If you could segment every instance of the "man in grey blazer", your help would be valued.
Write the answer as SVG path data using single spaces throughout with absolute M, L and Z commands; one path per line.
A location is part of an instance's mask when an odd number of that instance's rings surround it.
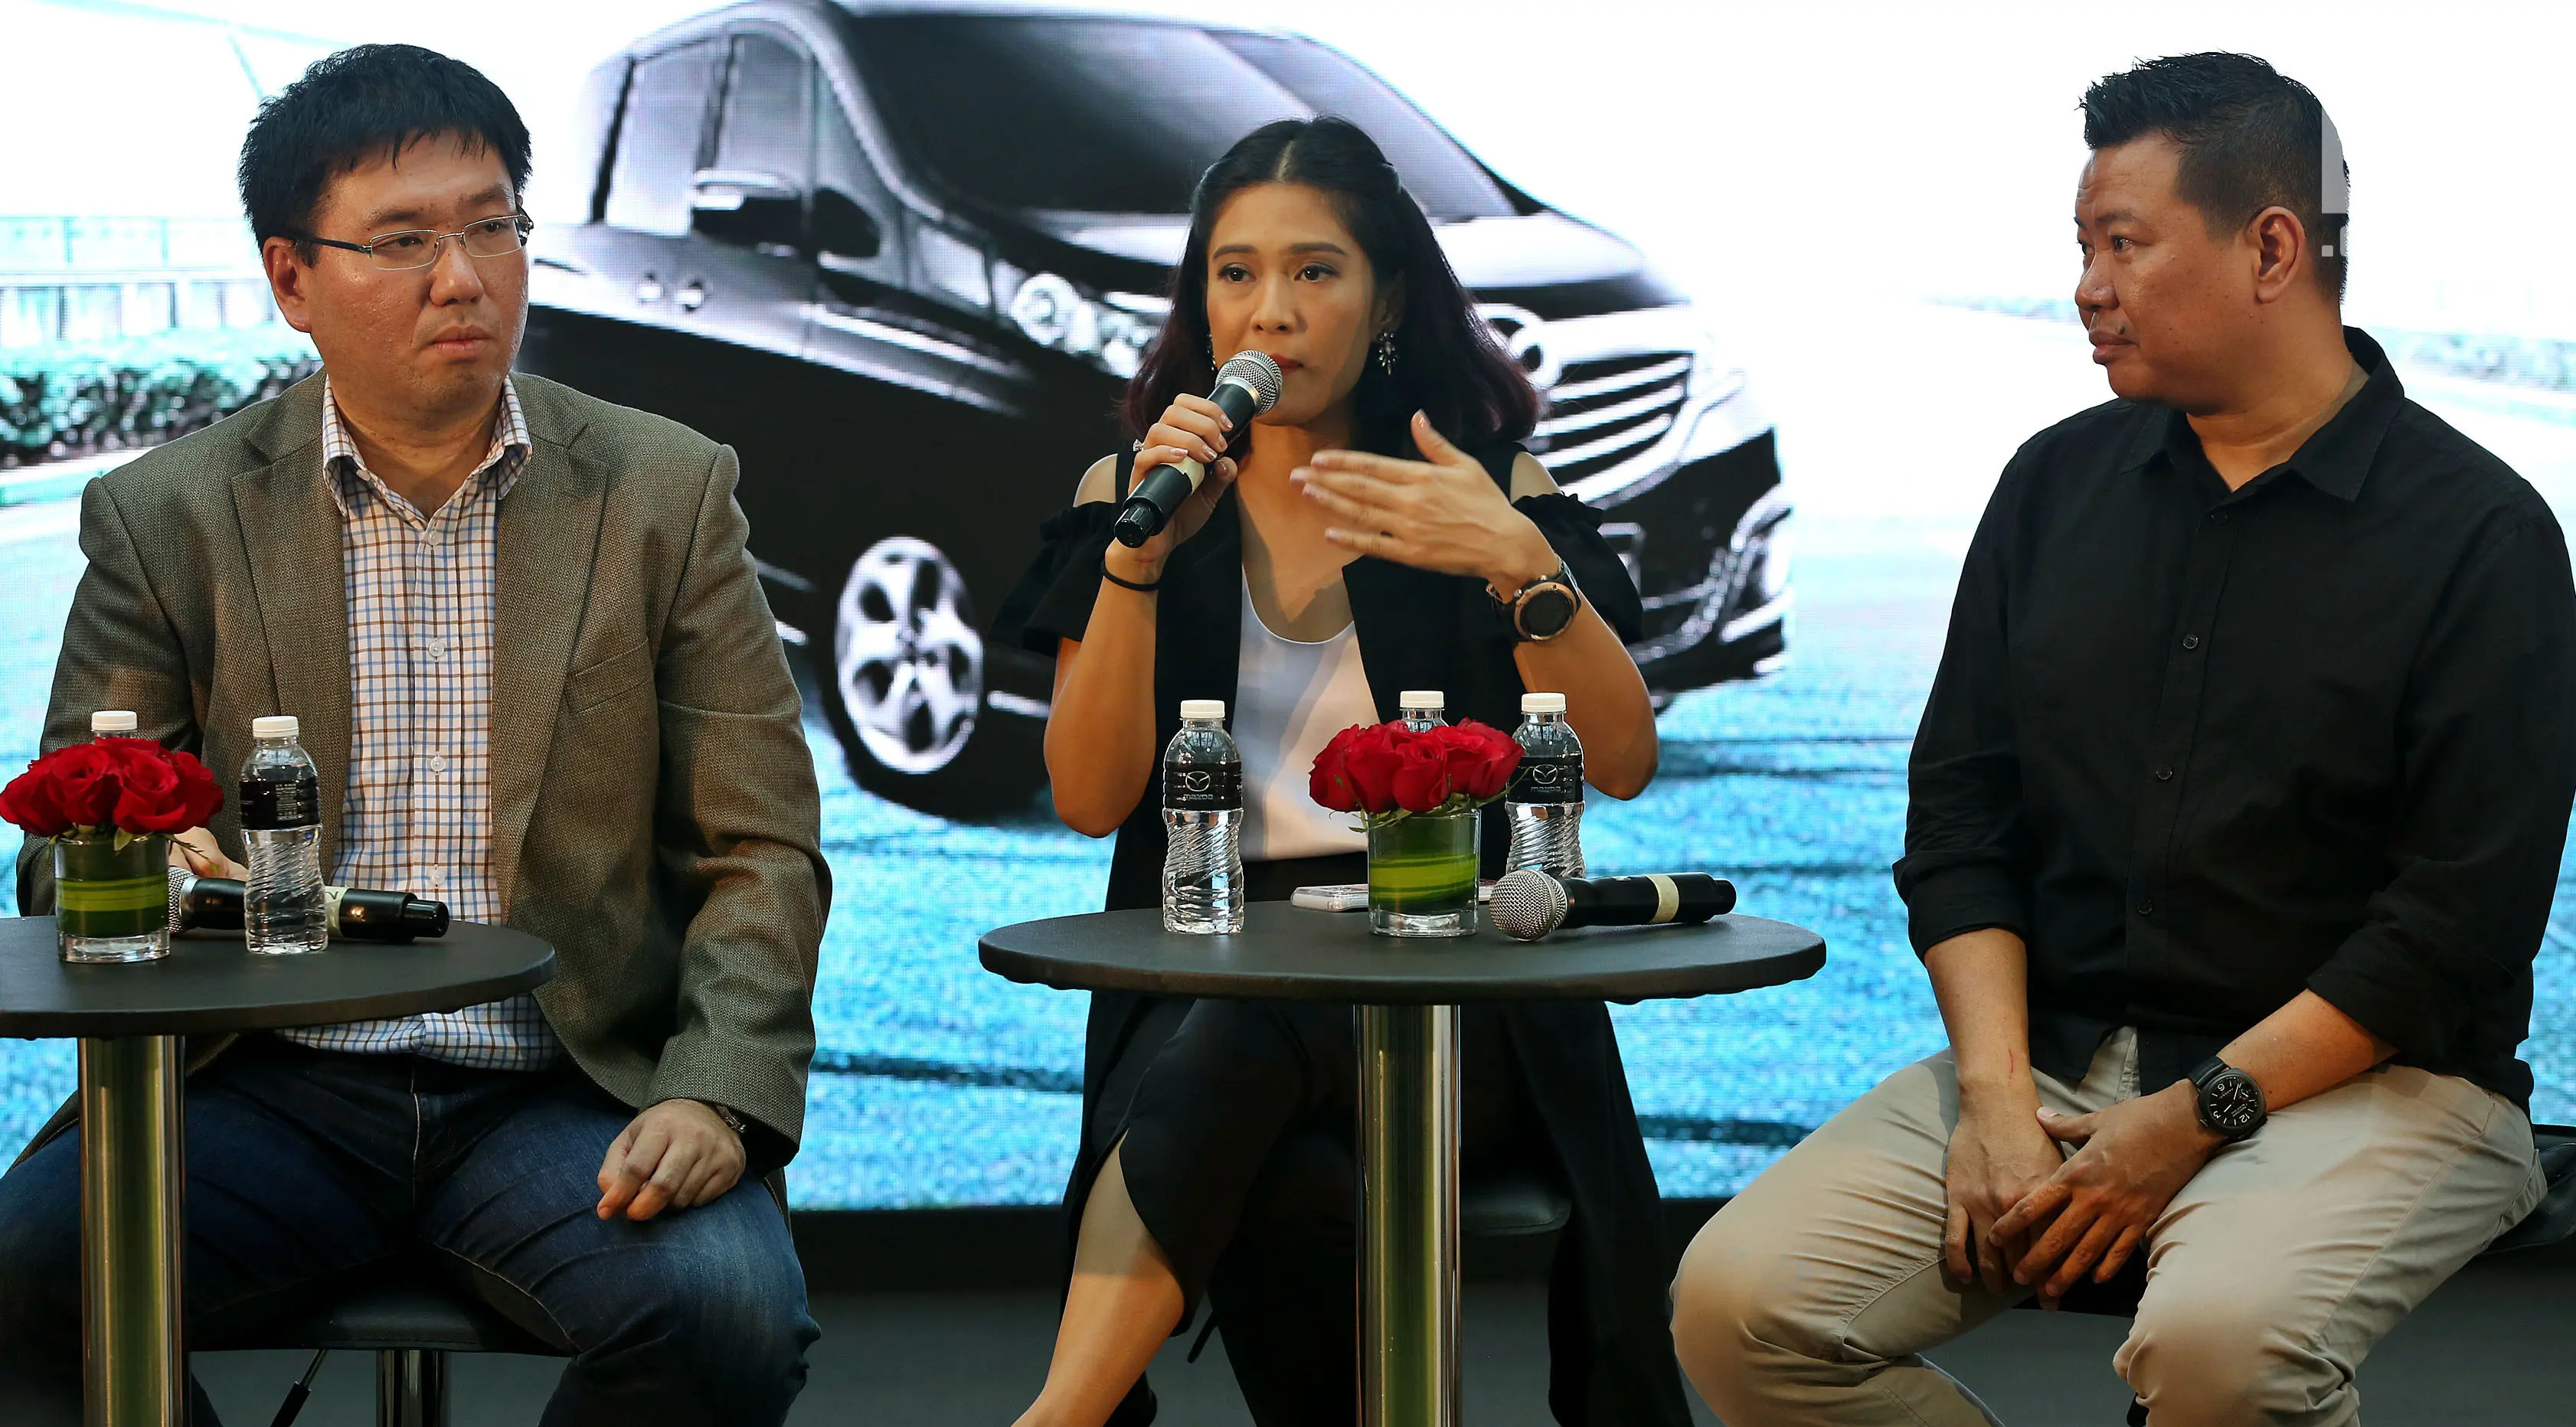
M 242 152 L 243 195 L 281 310 L 321 351 L 324 374 L 91 484 L 80 539 L 89 562 L 69 617 L 43 743 L 84 739 L 93 709 L 134 709 L 143 735 L 196 751 L 223 777 L 244 759 L 254 716 L 293 713 L 322 772 L 322 863 L 331 882 L 404 888 L 543 937 L 558 950 L 557 977 L 534 995 L 444 1014 L 189 1044 L 185 1291 L 192 1332 L 236 1331 L 310 1303 L 397 1258 L 426 1259 L 571 1356 L 545 1422 L 779 1422 L 802 1384 L 813 1327 L 777 1172 L 796 1150 L 813 1039 L 810 996 L 828 886 L 800 708 L 746 549 L 733 453 L 684 428 L 509 371 L 526 318 L 528 133 L 505 96 L 472 68 L 415 47 L 367 46 L 327 58 L 264 107 Z M 78 1420 L 77 1126 L 67 1108 L 0 1182 L 0 1403 Z M 200 870 L 235 870 L 240 830 L 229 808 L 187 848 Z M 31 846 L 17 863 L 22 906 L 50 909 L 48 862 Z

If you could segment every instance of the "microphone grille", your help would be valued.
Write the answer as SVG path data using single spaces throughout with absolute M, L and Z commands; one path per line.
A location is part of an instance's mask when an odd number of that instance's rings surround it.
M 182 930 L 181 920 L 183 899 L 194 879 L 188 868 L 173 864 L 167 870 L 167 912 L 166 931 L 174 934 Z
M 1560 927 L 1570 906 L 1564 886 L 1558 879 L 1538 869 L 1522 869 L 1508 873 L 1495 884 L 1488 909 L 1495 928 L 1516 941 L 1535 941 Z
M 1283 388 L 1284 376 L 1274 360 L 1264 352 L 1246 351 L 1231 357 L 1219 371 L 1216 382 L 1220 385 L 1231 382 L 1241 385 L 1256 397 L 1255 415 L 1265 413 L 1277 402 Z

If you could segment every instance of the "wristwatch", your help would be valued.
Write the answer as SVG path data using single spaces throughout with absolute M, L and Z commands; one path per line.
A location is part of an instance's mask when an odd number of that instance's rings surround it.
M 741 1139 L 747 1143 L 748 1133 L 748 1123 L 734 1110 L 729 1106 L 719 1102 L 709 1101 L 700 1101 L 705 1105 L 729 1128 Z
M 2232 1144 L 2252 1136 L 2265 1122 L 2269 1115 L 2261 1087 L 2250 1075 L 2213 1055 L 2187 1077 L 2197 1095 L 2197 1115 L 2202 1126 Z
M 1569 627 L 1582 606 L 1582 596 L 1569 568 L 1562 560 L 1554 573 L 1529 582 L 1507 598 L 1487 587 L 1510 616 L 1516 639 L 1521 642 L 1546 642 L 1559 636 Z

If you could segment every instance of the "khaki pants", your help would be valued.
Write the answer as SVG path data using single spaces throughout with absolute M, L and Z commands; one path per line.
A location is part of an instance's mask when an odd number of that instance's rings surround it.
M 2254 1138 L 2221 1150 L 2160 1215 L 2148 1238 L 2149 1281 L 2133 1326 L 2112 1366 L 2147 1403 L 2157 1427 L 2242 1423 L 2339 1425 L 2359 1420 L 2355 1371 L 2374 1343 L 2442 1282 L 2535 1205 L 2544 1189 L 2527 1118 L 2508 1102 L 2457 1078 L 2386 1066 L 2277 1113 Z M 1676 1350 L 1693 1383 L 1729 1427 L 1828 1424 L 1982 1427 L 1996 1419 L 1960 1386 L 1916 1355 L 1972 1329 L 2022 1297 L 1954 1287 L 1942 1271 L 1946 1145 L 1958 1113 L 1955 1062 L 1947 1051 L 1893 1074 L 1791 1151 L 1710 1221 L 1687 1250 L 1674 1289 Z M 2037 1075 L 2041 1102 L 2064 1113 L 2089 1113 L 2138 1093 L 2134 1034 L 2123 1030 L 2106 1041 L 2080 1086 Z

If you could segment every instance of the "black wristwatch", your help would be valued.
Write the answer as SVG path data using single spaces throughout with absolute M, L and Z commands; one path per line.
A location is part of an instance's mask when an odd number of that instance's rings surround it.
M 2231 1143 L 2243 1141 L 2259 1130 L 2269 1116 L 2261 1086 L 2250 1075 L 2213 1055 L 2187 1077 L 2197 1096 L 2197 1115 L 2203 1127 Z
M 1562 560 L 1554 573 L 1529 582 L 1507 599 L 1491 589 L 1508 614 L 1518 642 L 1547 642 L 1564 633 L 1582 607 L 1582 596 L 1569 568 Z

